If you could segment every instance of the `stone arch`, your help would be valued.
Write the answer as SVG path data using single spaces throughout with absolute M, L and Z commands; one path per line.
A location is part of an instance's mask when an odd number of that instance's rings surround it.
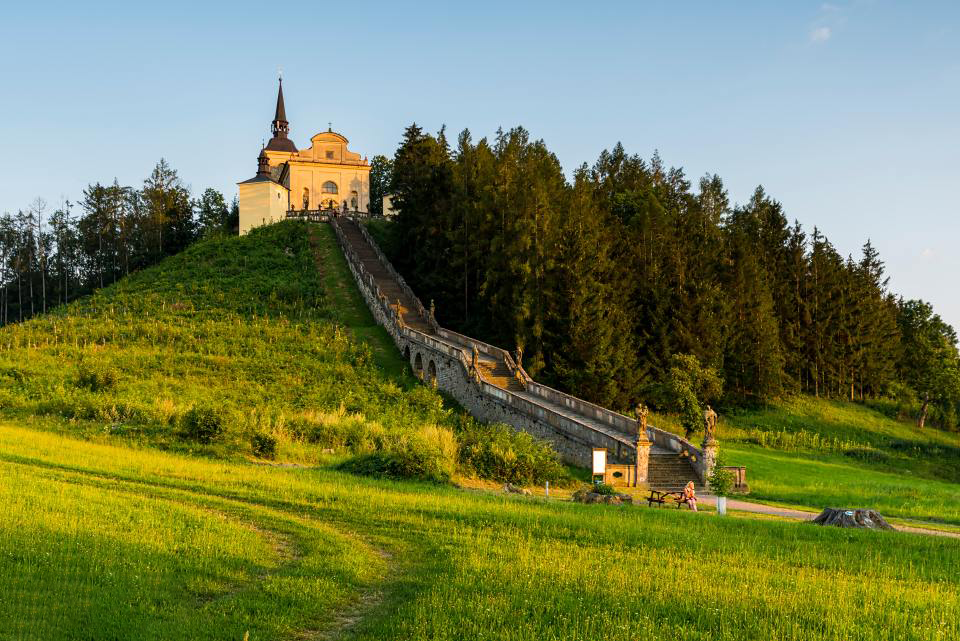
M 434 360 L 430 359 L 427 370 L 427 377 L 430 383 L 436 384 L 437 379 L 437 368 L 435 364 Z
M 417 351 L 414 364 L 414 374 L 422 380 L 424 376 L 423 361 L 422 357 L 420 352 Z

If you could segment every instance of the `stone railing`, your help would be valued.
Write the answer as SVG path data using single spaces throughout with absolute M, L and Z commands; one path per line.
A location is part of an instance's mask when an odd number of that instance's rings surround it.
M 486 355 L 503 361 L 511 373 L 525 389 L 532 380 L 521 367 L 516 364 L 512 355 L 506 350 L 439 326 L 438 324 L 435 329 L 438 335 L 449 340 L 466 345 L 472 349 L 476 348 L 478 353 Z
M 457 362 L 463 379 L 484 396 L 513 411 L 550 427 L 582 445 L 582 452 L 566 455 L 582 464 L 589 464 L 589 447 L 606 447 L 614 460 L 629 461 L 636 455 L 636 421 L 623 415 L 535 382 L 516 362 L 508 351 L 438 326 L 387 259 L 362 224 L 357 225 L 374 250 L 380 263 L 417 304 L 417 313 L 436 329 L 434 336 L 405 325 L 393 305 L 381 291 L 374 277 L 365 268 L 346 237 L 337 219 L 333 216 L 330 221 L 356 280 L 370 294 L 364 296 L 379 320 L 399 345 L 402 339 L 424 346 Z M 528 396 L 522 396 L 482 380 L 471 364 L 473 347 L 481 353 L 504 361 L 525 388 Z M 647 434 L 652 443 L 673 451 L 686 451 L 703 481 L 705 477 L 700 464 L 703 457 L 700 450 L 688 441 L 663 430 L 648 425 Z M 611 429 L 601 430 L 586 422 L 572 418 L 551 408 L 550 404 L 570 410 L 572 414 L 589 418 Z M 470 399 L 458 398 L 466 407 Z M 470 353 L 460 345 L 469 346 Z M 546 403 L 538 403 L 536 398 L 542 399 Z
M 288 210 L 285 215 L 286 219 L 306 220 L 312 222 L 326 222 L 329 218 L 332 212 L 329 210 L 321 210 Z

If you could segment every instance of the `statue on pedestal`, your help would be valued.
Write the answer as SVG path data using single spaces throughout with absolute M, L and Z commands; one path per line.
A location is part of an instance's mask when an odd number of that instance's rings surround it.
M 648 440 L 647 431 L 647 420 L 649 412 L 648 408 L 644 404 L 639 404 L 634 411 L 636 418 L 637 438 L 638 442 L 642 442 Z
M 705 431 L 705 441 L 710 442 L 715 440 L 715 433 L 718 420 L 718 415 L 708 404 L 705 413 L 704 411 Z

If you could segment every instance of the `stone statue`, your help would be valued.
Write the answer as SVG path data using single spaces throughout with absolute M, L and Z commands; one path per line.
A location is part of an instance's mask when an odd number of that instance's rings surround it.
M 516 367 L 522 367 L 523 347 L 518 345 L 515 353 Z
M 718 418 L 717 413 L 708 404 L 704 413 L 705 427 L 705 438 L 707 441 L 711 441 L 715 439 L 715 434 Z
M 434 301 L 432 298 L 430 302 L 429 314 L 431 319 L 435 320 L 435 306 Z
M 396 305 L 396 312 L 398 325 L 402 328 L 404 327 L 404 324 L 400 299 L 398 297 Z
M 477 347 L 474 345 L 472 348 L 472 366 L 475 371 L 478 369 L 479 353 Z
M 637 424 L 637 429 L 638 443 L 647 440 L 647 420 L 649 412 L 648 408 L 644 404 L 639 404 L 635 409 L 635 413 Z

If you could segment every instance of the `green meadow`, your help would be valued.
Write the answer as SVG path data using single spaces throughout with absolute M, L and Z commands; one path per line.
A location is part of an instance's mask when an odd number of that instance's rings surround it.
M 0 331 L 0 639 L 244 639 L 499 639 L 954 639 L 960 637 L 960 548 L 955 540 L 893 532 L 842 531 L 793 522 L 641 507 L 588 505 L 459 489 L 448 481 L 467 477 L 519 481 L 570 480 L 544 447 L 502 428 L 478 425 L 442 396 L 418 383 L 363 305 L 329 228 L 284 222 L 243 237 L 202 240 L 183 253 L 51 314 Z M 771 408 L 722 416 L 720 436 L 728 464 L 746 464 L 754 498 L 803 506 L 875 507 L 886 515 L 960 523 L 954 434 L 916 430 L 875 408 L 796 398 Z
M 208 460 L 150 449 L 86 442 L 48 432 L 5 426 L 0 431 L 5 518 L 0 523 L 0 575 L 5 589 L 0 611 L 5 639 L 243 639 L 331 638 L 378 639 L 595 639 L 608 636 L 661 639 L 953 639 L 960 635 L 960 549 L 954 540 L 898 533 L 841 531 L 797 523 L 726 518 L 707 513 L 627 507 L 593 506 L 459 490 L 433 484 L 367 479 L 323 467 L 286 467 Z

